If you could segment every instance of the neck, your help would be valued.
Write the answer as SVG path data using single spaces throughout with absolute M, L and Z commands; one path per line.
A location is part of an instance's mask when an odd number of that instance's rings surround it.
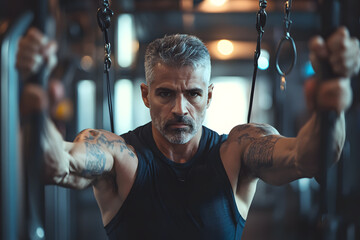
M 162 135 L 153 125 L 152 127 L 152 131 L 154 139 L 155 142 L 159 150 L 169 159 L 174 162 L 181 163 L 185 163 L 187 162 L 194 156 L 198 149 L 201 137 L 202 131 L 202 127 L 200 127 L 200 128 L 193 138 L 188 142 L 184 144 L 175 144 L 171 143 L 164 137 Z

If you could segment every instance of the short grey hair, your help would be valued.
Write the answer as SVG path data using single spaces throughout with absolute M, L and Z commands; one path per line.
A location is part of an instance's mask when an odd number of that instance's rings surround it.
M 153 77 L 154 67 L 159 63 L 164 64 L 171 67 L 179 67 L 190 66 L 194 69 L 201 67 L 205 67 L 207 75 L 207 79 L 210 79 L 211 66 L 210 57 L 208 50 L 202 41 L 197 37 L 185 34 L 176 34 L 174 35 L 169 35 L 159 39 L 157 39 L 148 45 L 145 54 L 145 74 L 147 83 L 149 84 L 153 81 Z

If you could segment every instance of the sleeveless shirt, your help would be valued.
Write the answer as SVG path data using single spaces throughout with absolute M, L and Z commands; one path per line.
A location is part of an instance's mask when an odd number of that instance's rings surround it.
M 129 239 L 133 240 L 154 239 L 160 240 L 165 239 L 217 239 L 221 240 L 234 239 L 240 240 L 245 223 L 237 208 L 231 185 L 221 160 L 219 150 L 222 143 L 227 139 L 227 135 L 221 135 L 203 126 L 201 138 L 197 152 L 192 159 L 185 163 L 176 163 L 165 157 L 157 147 L 153 138 L 151 122 L 141 127 L 122 135 L 126 142 L 134 147 L 138 158 L 138 166 L 135 181 L 126 199 L 118 212 L 105 229 L 110 240 Z

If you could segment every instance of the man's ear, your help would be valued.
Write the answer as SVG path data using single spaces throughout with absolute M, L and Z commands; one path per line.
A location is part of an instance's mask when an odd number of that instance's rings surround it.
M 208 88 L 207 104 L 207 108 L 209 108 L 210 105 L 212 100 L 212 97 L 214 86 L 212 83 Z
M 149 108 L 150 106 L 148 96 L 149 92 L 149 88 L 146 84 L 142 83 L 140 87 L 141 87 L 141 92 L 143 101 L 145 105 L 145 106 Z

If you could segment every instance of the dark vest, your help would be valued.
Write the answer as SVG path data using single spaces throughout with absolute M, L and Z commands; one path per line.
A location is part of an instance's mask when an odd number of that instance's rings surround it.
M 227 135 L 220 135 L 204 126 L 198 150 L 192 159 L 186 163 L 175 163 L 165 157 L 157 147 L 152 136 L 151 123 L 131 131 L 122 136 L 126 142 L 135 148 L 139 162 L 135 181 L 129 195 L 116 215 L 105 228 L 110 240 L 129 239 L 143 240 L 148 239 L 155 239 L 159 240 L 166 239 L 217 239 L 221 240 L 234 239 L 241 239 L 245 221 L 238 212 L 230 183 L 220 158 L 219 148 L 226 139 Z

